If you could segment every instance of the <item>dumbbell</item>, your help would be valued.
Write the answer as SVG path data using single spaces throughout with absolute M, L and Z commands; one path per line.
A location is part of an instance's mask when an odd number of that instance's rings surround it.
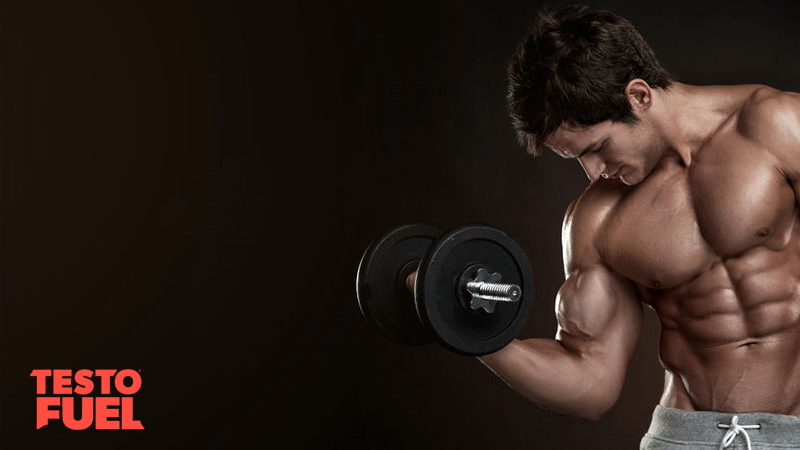
M 445 233 L 434 227 L 422 224 L 408 224 L 392 229 L 371 243 L 362 256 L 357 272 L 356 292 L 359 308 L 369 324 L 383 336 L 394 342 L 405 345 L 421 345 L 436 341 L 450 350 L 463 355 L 478 356 L 494 352 L 508 344 L 517 334 L 523 325 L 533 302 L 533 279 L 529 261 L 521 247 L 502 231 L 483 225 L 466 225 Z M 407 278 L 417 271 L 413 294 L 407 285 Z

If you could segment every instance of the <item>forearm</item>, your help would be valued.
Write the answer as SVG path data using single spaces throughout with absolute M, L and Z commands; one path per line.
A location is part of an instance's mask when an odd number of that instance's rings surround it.
M 604 365 L 594 360 L 591 355 L 574 353 L 563 346 L 559 341 L 551 339 L 528 339 L 523 341 L 515 340 L 499 351 L 479 358 L 483 363 L 517 392 L 545 409 L 589 420 L 598 420 L 615 402 L 621 389 L 621 381 L 603 369 Z

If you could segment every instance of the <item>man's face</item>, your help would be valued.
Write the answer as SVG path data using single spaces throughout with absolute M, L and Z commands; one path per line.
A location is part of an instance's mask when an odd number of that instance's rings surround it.
M 564 124 L 547 138 L 544 144 L 564 158 L 578 159 L 590 180 L 594 181 L 600 178 L 618 179 L 626 185 L 633 185 L 642 181 L 652 170 L 659 160 L 661 153 L 659 142 L 653 128 L 642 121 L 632 124 L 609 121 L 585 127 L 571 127 Z

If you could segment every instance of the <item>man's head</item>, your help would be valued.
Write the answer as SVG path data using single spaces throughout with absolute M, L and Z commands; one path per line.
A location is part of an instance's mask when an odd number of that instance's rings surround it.
M 519 46 L 509 65 L 509 100 L 511 116 L 521 144 L 527 147 L 529 153 L 538 154 L 546 139 L 562 126 L 575 129 L 610 121 L 628 124 L 636 123 L 638 119 L 633 109 L 627 88 L 632 80 L 641 79 L 650 87 L 666 89 L 672 82 L 672 77 L 658 63 L 652 51 L 641 36 L 627 20 L 607 12 L 590 10 L 584 7 L 570 6 L 555 13 L 541 12 L 534 26 Z
M 628 83 L 625 93 L 631 105 L 633 114 L 640 118 L 636 123 L 608 120 L 590 126 L 571 126 L 563 124 L 546 138 L 544 145 L 565 158 L 578 160 L 589 178 L 594 181 L 600 178 L 618 179 L 623 183 L 629 185 L 637 184 L 646 178 L 664 155 L 664 151 L 669 147 L 658 125 L 653 120 L 654 116 L 650 111 L 653 104 L 655 94 L 648 84 L 637 78 Z

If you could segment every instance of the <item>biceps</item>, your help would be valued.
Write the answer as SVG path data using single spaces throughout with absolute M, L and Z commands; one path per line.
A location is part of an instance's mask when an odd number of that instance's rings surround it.
M 626 363 L 632 355 L 641 332 L 642 316 L 642 308 L 633 283 L 617 275 L 604 266 L 597 265 L 584 270 L 577 271 L 570 276 L 560 290 L 556 303 L 556 313 L 559 329 L 556 338 L 568 350 L 578 355 Z

